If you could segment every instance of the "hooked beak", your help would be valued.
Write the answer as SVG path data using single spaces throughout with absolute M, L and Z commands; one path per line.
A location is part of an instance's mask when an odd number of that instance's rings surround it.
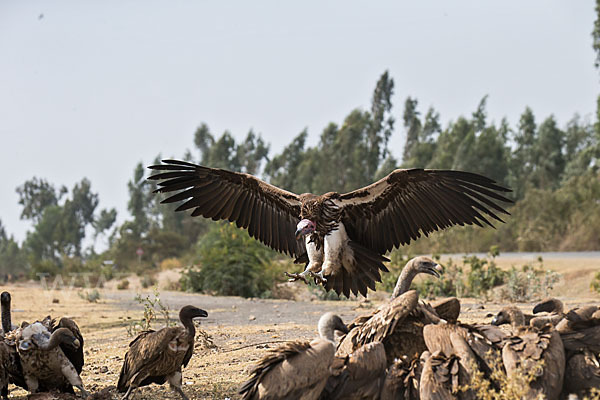
M 435 266 L 431 267 L 427 267 L 425 271 L 424 272 L 431 275 L 437 277 L 435 278 L 440 278 L 442 273 L 444 272 L 443 267 L 439 264 L 435 264 Z
M 300 240 L 302 236 L 302 228 L 300 228 L 296 230 L 295 235 L 296 240 Z
M 80 342 L 77 338 L 73 341 L 72 345 L 77 349 L 80 347 Z
M 346 334 L 350 333 L 348 328 L 345 324 L 342 324 L 338 326 L 337 325 L 336 330 L 343 333 Z
M 199 315 L 198 315 L 194 318 L 201 317 L 208 317 L 208 315 L 207 311 L 203 310 L 204 309 L 199 309 Z
M 498 315 L 494 316 L 491 322 L 491 325 L 498 326 L 500 325 L 500 322 L 498 316 L 496 316 Z
M 28 351 L 31 347 L 31 342 L 27 340 L 26 340 L 19 342 L 19 349 L 23 351 Z

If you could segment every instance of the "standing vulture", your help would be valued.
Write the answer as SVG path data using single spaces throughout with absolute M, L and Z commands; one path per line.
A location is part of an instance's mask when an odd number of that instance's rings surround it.
M 502 323 L 510 323 L 512 327 L 512 335 L 507 339 L 502 351 L 503 363 L 509 378 L 514 377 L 519 374 L 533 374 L 533 379 L 529 384 L 529 388 L 524 398 L 529 399 L 537 399 L 541 397 L 550 400 L 555 400 L 559 399 L 563 384 L 565 368 L 565 353 L 561 337 L 552 325 L 548 324 L 540 329 L 525 325 L 525 318 L 522 312 L 515 307 L 506 307 L 500 311 L 492 321 L 492 325 L 498 325 Z
M 349 326 L 350 331 L 341 341 L 337 351 L 337 356 L 344 356 L 369 343 L 378 341 L 384 344 L 388 365 L 392 364 L 396 358 L 419 356 L 426 348 L 423 336 L 423 326 L 441 321 L 439 317 L 433 308 L 426 304 L 419 303 L 417 291 L 408 290 L 412 281 L 417 274 L 423 273 L 439 277 L 440 266 L 428 257 L 420 256 L 410 260 L 403 269 L 398 281 L 391 300 L 370 313 L 357 317 Z
M 495 213 L 509 214 L 496 202 L 512 202 L 499 193 L 509 191 L 492 180 L 477 174 L 449 170 L 399 169 L 369 186 L 344 194 L 332 192 L 321 195 L 306 193 L 300 195 L 280 189 L 251 175 L 197 165 L 179 160 L 164 160 L 162 164 L 148 167 L 163 172 L 153 175 L 148 179 L 159 180 L 157 193 L 178 192 L 162 201 L 166 203 L 185 201 L 175 211 L 193 209 L 192 216 L 200 215 L 215 220 L 228 220 L 248 230 L 249 234 L 271 248 L 295 258 L 297 263 L 306 263 L 305 271 L 300 274 L 290 274 L 292 278 L 306 280 L 307 276 L 321 282 L 325 288 L 347 296 L 351 293 L 367 295 L 367 287 L 375 291 L 375 283 L 381 280 L 380 271 L 388 272 L 383 262 L 389 260 L 383 255 L 394 248 L 431 233 L 455 225 L 491 225 L 488 218 L 502 221 Z
M 84 397 L 88 396 L 78 372 L 58 345 L 65 344 L 75 348 L 79 347 L 80 343 L 68 328 L 60 328 L 51 333 L 42 323 L 36 322 L 22 329 L 20 336 L 17 341 L 17 347 L 23 369 L 25 379 L 29 392 L 34 393 L 43 390 L 57 389 L 62 392 L 73 392 L 72 386 L 78 387 Z
M 276 400 L 280 399 L 295 400 L 314 400 L 318 399 L 326 384 L 331 374 L 331 368 L 334 362 L 335 348 L 335 331 L 346 333 L 347 329 L 340 317 L 332 313 L 325 313 L 319 320 L 318 327 L 319 337 L 310 342 L 306 341 L 295 341 L 287 343 L 270 351 L 251 371 L 252 377 L 244 383 L 239 392 L 244 400 Z
M 179 318 L 184 327 L 166 327 L 156 331 L 151 330 L 140 333 L 130 344 L 129 350 L 125 356 L 117 387 L 118 391 L 125 394 L 123 400 L 127 399 L 138 387 L 149 385 L 153 383 L 162 384 L 168 381 L 172 389 L 178 393 L 183 400 L 189 400 L 181 389 L 182 381 L 182 366 L 186 367 L 193 354 L 195 334 L 194 318 L 208 316 L 206 311 L 187 304 L 179 311 Z
M 0 303 L 1 317 L 2 333 L 7 333 L 17 328 L 18 327 L 12 324 L 11 313 L 11 297 L 10 293 L 5 291 L 0 294 Z
M 425 361 L 420 382 L 421 399 L 455 398 L 462 399 L 475 399 L 475 387 L 464 390 L 474 379 L 478 370 L 482 373 L 481 379 L 492 381 L 494 363 L 501 363 L 500 353 L 503 342 L 508 336 L 501 329 L 494 326 L 457 324 L 431 324 L 424 327 L 423 334 L 428 351 L 423 353 L 421 358 Z

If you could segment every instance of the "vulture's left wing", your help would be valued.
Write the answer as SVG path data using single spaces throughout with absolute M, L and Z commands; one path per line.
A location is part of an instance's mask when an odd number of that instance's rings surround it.
M 163 160 L 163 164 L 150 166 L 149 169 L 165 171 L 151 176 L 147 179 L 159 180 L 157 193 L 178 192 L 161 202 L 166 203 L 184 201 L 175 211 L 193 209 L 192 216 L 200 215 L 215 220 L 235 221 L 237 226 L 247 229 L 250 235 L 275 250 L 296 257 L 305 253 L 305 246 L 303 241 L 295 239 L 294 234 L 300 213 L 300 202 L 297 195 L 269 184 L 251 175 L 214 168 L 209 168 L 183 161 L 173 160 Z
M 493 225 L 488 221 L 488 217 L 503 222 L 495 213 L 509 214 L 497 202 L 513 202 L 497 192 L 510 192 L 510 189 L 497 185 L 495 181 L 480 175 L 466 172 L 449 170 L 397 169 L 382 179 L 368 186 L 339 196 L 336 201 L 338 206 L 343 207 L 342 220 L 350 238 L 381 254 L 393 249 L 434 231 L 444 229 L 454 225 Z

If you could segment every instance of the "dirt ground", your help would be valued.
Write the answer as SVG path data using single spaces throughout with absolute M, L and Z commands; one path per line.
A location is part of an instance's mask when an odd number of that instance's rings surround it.
M 209 317 L 201 320 L 200 326 L 209 336 L 212 345 L 205 340 L 197 339 L 195 353 L 184 373 L 184 390 L 191 399 L 238 399 L 237 389 L 248 377 L 247 370 L 270 348 L 275 347 L 279 343 L 264 343 L 298 339 L 311 339 L 316 336 L 316 324 L 321 314 L 327 311 L 335 311 L 347 322 L 385 301 L 385 294 L 374 295 L 372 301 L 303 301 L 248 299 L 189 294 L 179 292 L 161 291 L 161 301 L 169 306 L 174 317 L 182 305 L 191 304 L 207 310 Z M 55 317 L 66 316 L 73 318 L 79 325 L 84 336 L 86 363 L 81 377 L 88 391 L 95 392 L 116 384 L 125 352 L 132 337 L 128 335 L 127 328 L 131 322 L 142 319 L 143 307 L 133 299 L 137 293 L 152 293 L 129 290 L 100 289 L 100 299 L 93 304 L 80 296 L 86 290 L 62 288 L 58 290 L 44 289 L 38 282 L 11 286 L 0 286 L 0 291 L 8 290 L 12 293 L 13 323 L 38 320 L 49 314 Z M 589 291 L 589 280 L 592 273 L 600 269 L 597 259 L 555 262 L 553 267 L 547 260 L 544 267 L 554 269 L 563 274 L 563 279 L 554 292 L 566 302 L 567 307 L 599 302 L 600 298 Z M 492 315 L 501 308 L 502 304 L 485 303 L 476 299 L 462 299 L 461 322 L 489 322 Z M 159 386 L 153 385 L 139 390 L 133 399 L 179 399 L 178 395 L 170 392 L 167 385 Z M 26 399 L 26 392 L 12 387 L 11 398 Z M 518 304 L 523 310 L 531 312 L 532 304 Z M 503 260 L 501 266 L 510 267 L 510 261 Z M 515 265 L 521 265 L 523 260 L 514 260 Z M 153 327 L 161 328 L 162 320 Z

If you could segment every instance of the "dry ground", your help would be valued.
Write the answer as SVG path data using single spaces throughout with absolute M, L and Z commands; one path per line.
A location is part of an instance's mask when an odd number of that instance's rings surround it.
M 216 348 L 210 348 L 199 342 L 189 367 L 184 370 L 184 390 L 191 399 L 211 399 L 240 398 L 236 394 L 238 386 L 247 378 L 248 368 L 264 354 L 266 348 L 273 348 L 278 343 L 260 343 L 302 338 L 311 339 L 316 335 L 316 323 L 322 312 L 335 311 L 346 321 L 377 306 L 383 297 L 379 295 L 380 300 L 371 302 L 347 301 L 334 302 L 245 299 L 234 297 L 219 297 L 162 291 L 161 298 L 173 311 L 184 305 L 192 304 L 207 310 L 209 317 L 201 321 L 201 327 L 211 338 Z M 79 296 L 80 289 L 45 290 L 38 283 L 14 286 L 0 286 L 0 291 L 9 290 L 13 296 L 13 323 L 41 319 L 46 315 L 71 317 L 79 324 L 85 339 L 86 364 L 82 376 L 85 385 L 92 393 L 116 384 L 124 355 L 132 338 L 128 336 L 126 327 L 131 321 L 142 318 L 143 307 L 134 301 L 135 291 L 121 291 L 100 288 L 101 298 L 97 303 L 91 303 Z M 566 279 L 557 287 L 557 293 L 571 306 L 598 302 L 598 297 L 589 291 L 590 274 L 600 268 L 599 259 L 571 259 L 553 262 L 546 260 L 545 266 L 561 272 Z M 476 299 L 463 299 L 461 319 L 466 322 L 490 322 L 490 317 L 503 305 L 484 303 Z M 134 399 L 179 399 L 167 387 L 153 385 L 138 392 Z M 17 399 L 26 399 L 24 390 L 12 390 L 11 397 Z M 523 260 L 502 260 L 502 266 L 521 265 Z M 531 304 L 520 304 L 524 310 L 531 311 Z

